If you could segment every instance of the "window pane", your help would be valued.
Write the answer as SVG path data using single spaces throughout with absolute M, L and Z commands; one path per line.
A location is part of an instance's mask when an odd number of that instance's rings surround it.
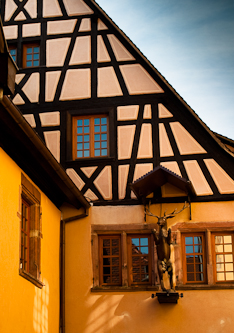
M 77 136 L 77 142 L 83 142 L 83 136 L 79 136 L 81 135 Z
M 107 126 L 106 125 L 102 125 L 101 127 L 101 131 L 104 132 L 108 131 L 107 130 Z
M 89 135 L 84 135 L 84 141 L 87 142 L 89 141 Z
M 94 130 L 95 128 L 95 133 L 101 132 L 100 131 L 100 126 L 95 126 Z
M 103 265 L 110 265 L 110 258 L 103 258 Z
M 107 275 L 108 274 L 109 276 L 110 272 L 110 267 L 103 267 L 103 274 Z
M 28 54 L 30 55 L 27 55 L 26 59 L 28 60 L 32 60 L 32 54 Z
M 222 254 L 223 250 L 223 245 L 216 245 L 215 248 L 216 253 L 217 252 L 221 252 Z
M 90 120 L 88 119 L 84 119 L 84 126 L 88 126 L 90 124 Z
M 139 242 L 139 238 L 132 238 L 132 245 L 139 246 L 140 245 Z
M 186 253 L 193 253 L 193 246 L 186 246 Z
M 221 264 L 222 263 L 217 263 L 216 266 L 216 271 L 224 271 L 224 264 L 223 263 Z
M 101 140 L 102 140 L 106 141 L 107 139 L 107 134 L 102 134 L 101 136 Z
M 148 254 L 149 253 L 148 250 L 148 246 L 146 247 L 141 247 L 140 250 L 142 254 Z
M 189 263 L 194 263 L 194 257 L 192 256 L 186 256 L 186 262 Z
M 90 155 L 89 151 L 84 151 L 84 157 L 89 157 Z
M 230 245 L 224 245 L 224 252 L 232 252 L 232 244 L 228 244 Z
M 101 124 L 107 124 L 107 118 L 101 118 Z
M 106 156 L 107 154 L 107 149 L 102 149 L 101 153 L 102 151 L 102 156 Z
M 94 139 L 95 137 L 95 141 L 100 141 L 100 134 L 95 134 Z
M 95 156 L 100 156 L 100 150 L 95 150 Z
M 39 60 L 39 54 L 34 54 L 34 60 Z
M 202 242 L 202 237 L 198 236 L 196 237 L 194 237 L 194 244 L 201 244 Z
M 225 257 L 225 262 L 233 262 L 233 255 L 231 254 L 226 255 L 226 253 L 224 257 Z
M 82 126 L 83 122 L 83 120 L 77 120 L 77 126 Z
M 194 265 L 188 264 L 187 265 L 187 272 L 189 273 L 194 272 Z
M 32 66 L 32 62 L 31 61 L 27 61 L 26 64 L 27 67 L 31 67 Z
M 112 258 L 112 266 L 119 266 L 119 258 Z
M 194 275 L 194 273 L 187 273 L 187 281 L 194 281 L 195 280 Z
M 37 60 L 33 62 L 33 66 L 39 66 L 39 61 Z
M 89 143 L 84 143 L 84 149 L 89 149 Z
M 231 272 L 233 271 L 233 263 L 229 263 L 225 264 L 225 271 L 228 272 L 228 271 Z
M 34 47 L 34 53 L 39 53 L 39 47 Z
M 226 235 L 228 236 L 223 236 L 224 240 L 224 242 L 225 244 L 230 243 L 232 243 L 232 236 L 230 235 Z
M 87 127 L 84 127 L 84 133 L 89 133 L 89 127 L 85 126 Z
M 215 244 L 222 244 L 223 242 L 223 236 L 215 236 Z
M 100 148 L 100 142 L 95 142 L 94 148 L 95 147 L 96 148 Z
M 97 125 L 101 124 L 100 123 L 100 118 L 95 118 L 94 120 L 94 124 Z
M 27 48 L 27 54 L 32 53 L 32 48 L 30 47 L 31 48 Z
M 185 237 L 185 243 L 186 245 L 190 245 L 193 244 L 193 237 Z
M 102 148 L 107 148 L 107 142 L 102 142 L 101 145 Z
M 224 281 L 225 280 L 225 276 L 224 273 L 217 273 L 217 281 Z
M 234 273 L 230 272 L 227 272 L 226 275 L 226 279 L 227 281 L 231 281 L 234 280 Z
M 112 250 L 112 255 L 119 255 L 119 247 L 113 247 Z
M 194 248 L 194 252 L 197 253 L 202 253 L 202 246 L 200 245 L 195 245 Z
M 77 145 L 77 150 L 82 150 L 83 149 L 83 145 L 84 144 L 80 143 L 78 144 Z
M 82 127 L 78 127 L 77 130 L 77 134 L 81 134 L 83 132 L 83 128 Z
M 78 159 L 79 158 L 83 157 L 83 152 L 82 151 L 78 151 L 77 154 Z

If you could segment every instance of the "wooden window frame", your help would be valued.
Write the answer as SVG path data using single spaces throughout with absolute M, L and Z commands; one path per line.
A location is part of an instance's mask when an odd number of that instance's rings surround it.
M 149 224 L 147 227 L 143 225 L 141 226 L 133 224 L 131 225 L 108 225 L 104 227 L 103 225 L 92 225 L 92 244 L 93 278 L 93 288 L 91 289 L 93 292 L 103 290 L 109 291 L 114 290 L 125 290 L 134 291 L 145 290 L 154 291 L 159 282 L 157 274 L 156 253 L 156 246 L 154 240 L 153 235 L 151 231 L 153 227 Z M 104 285 L 101 275 L 102 270 L 101 266 L 100 253 L 100 237 L 109 236 L 117 236 L 121 238 L 121 269 L 122 283 L 118 285 Z M 130 262 L 128 246 L 128 238 L 131 234 L 136 237 L 149 237 L 150 240 L 149 245 L 149 271 L 151 276 L 149 282 L 137 283 L 132 283 L 129 267 L 130 267 Z
M 100 270 L 99 274 L 100 278 L 100 286 L 120 286 L 122 283 L 122 274 L 121 267 L 122 259 L 121 261 L 122 256 L 121 245 L 121 235 L 115 234 L 116 235 L 111 234 L 113 235 L 99 235 L 99 256 Z M 110 240 L 110 251 L 116 248 L 117 248 L 117 246 L 113 246 L 113 244 L 112 240 L 118 240 L 119 242 L 119 249 L 118 254 L 110 253 L 109 255 L 105 254 L 104 256 L 103 251 L 104 253 L 103 248 L 106 248 L 103 244 L 105 240 L 109 240 L 108 239 Z M 113 282 L 114 279 L 112 273 L 112 268 L 114 267 L 118 267 L 119 278 L 118 282 Z M 104 269 L 107 268 L 108 270 L 108 266 L 110 267 L 110 282 L 105 282 L 104 279 L 105 274 L 104 273 Z M 118 259 L 119 261 L 119 265 L 113 265 L 113 261 L 114 259 Z M 109 265 L 105 265 L 104 264 L 104 260 L 106 259 L 110 259 L 110 263 Z
M 184 272 L 183 276 L 184 280 L 184 284 L 206 284 L 207 282 L 207 268 L 206 257 L 206 249 L 205 234 L 201 232 L 193 232 L 189 233 L 183 233 L 182 236 L 182 260 L 183 272 Z M 202 254 L 203 259 L 202 263 L 203 267 L 203 272 L 204 276 L 203 281 L 196 280 L 188 280 L 187 277 L 187 273 L 190 274 L 187 270 L 187 266 L 186 257 L 188 254 L 192 255 L 194 258 L 196 254 L 197 255 L 201 256 Z M 186 245 L 194 248 L 197 244 L 195 245 L 194 241 L 194 237 L 201 237 L 202 239 L 202 252 L 196 252 L 186 253 Z M 185 241 L 186 237 L 193 237 L 193 244 L 191 245 L 186 244 Z M 195 268 L 193 272 L 191 272 L 191 274 L 193 273 L 195 277 L 196 273 L 196 265 L 199 265 L 194 262 L 193 264 L 189 264 L 189 266 L 193 266 Z
M 72 119 L 72 156 L 73 160 L 77 160 L 95 158 L 108 158 L 110 154 L 109 139 L 109 118 L 108 114 L 91 114 L 89 115 L 85 115 L 73 116 Z M 89 143 L 89 153 L 90 152 L 89 156 L 84 156 L 84 153 L 82 157 L 77 157 L 77 143 L 78 145 L 77 138 L 78 134 L 77 133 L 77 121 L 80 120 L 89 120 L 90 124 L 89 125 L 90 131 L 86 134 L 90 136 L 89 141 L 85 142 L 83 141 L 80 143 Z M 99 135 L 106 134 L 107 136 L 107 140 L 104 140 L 96 141 L 101 143 L 106 141 L 108 146 L 103 148 L 107 150 L 107 155 L 103 155 L 95 156 L 95 134 Z M 107 130 L 108 131 L 95 133 L 94 130 L 94 126 L 95 126 L 94 122 L 96 118 L 101 118 L 99 119 L 106 118 L 107 120 Z M 88 150 L 83 148 L 81 151 L 83 152 Z M 87 133 L 81 133 L 80 136 L 83 136 Z M 100 149 L 101 151 L 101 146 Z
M 129 286 L 150 285 L 152 284 L 152 270 L 151 265 L 152 259 L 151 242 L 151 238 L 150 234 L 141 234 L 137 233 L 139 234 L 131 234 L 127 235 L 127 246 L 128 266 L 128 272 Z M 139 275 L 139 274 L 134 274 L 134 270 L 133 257 L 137 258 L 148 257 L 148 272 L 149 280 L 144 282 L 140 281 L 134 282 L 134 275 Z M 135 239 L 139 238 L 139 246 L 136 245 L 137 251 L 145 246 L 141 243 L 141 239 L 146 238 L 148 238 L 148 254 L 141 254 L 143 253 L 137 254 L 133 254 L 133 248 L 132 239 L 136 238 Z M 140 266 L 136 266 L 140 268 L 145 265 L 143 265 L 142 266 L 140 262 Z M 143 272 L 140 272 L 141 277 L 142 273 Z
M 216 255 L 221 254 L 221 255 L 226 253 L 227 254 L 231 254 L 232 256 L 232 262 L 229 263 L 232 263 L 234 267 L 234 232 L 215 232 L 211 234 L 212 238 L 212 252 L 213 268 L 214 280 L 216 284 L 223 284 L 234 283 L 234 279 L 232 280 L 226 280 L 226 277 L 225 280 L 218 280 L 217 278 L 216 259 Z M 231 236 L 232 238 L 232 242 L 229 244 L 232 244 L 232 251 L 226 252 L 228 251 L 220 252 L 216 252 L 216 249 L 215 236 Z M 223 269 L 224 274 L 226 273 L 225 266 L 224 264 L 224 271 Z M 221 263 L 225 264 L 225 261 Z M 221 244 L 224 245 L 224 244 L 225 243 Z M 234 274 L 234 273 L 232 270 L 233 274 Z
M 28 280 L 38 287 L 42 288 L 44 284 L 42 283 L 41 278 L 41 241 L 42 237 L 41 228 L 41 208 L 40 204 L 41 200 L 41 196 L 40 193 L 30 181 L 22 174 L 21 177 L 21 185 L 20 208 L 19 216 L 20 218 L 20 231 L 19 272 L 20 275 Z M 28 209 L 27 245 L 25 248 L 24 243 L 22 247 L 22 232 L 24 221 L 25 214 L 21 211 L 25 204 Z M 27 246 L 27 266 L 24 262 L 24 254 L 21 253 L 23 252 Z
M 23 44 L 23 49 L 22 66 L 24 68 L 28 68 L 39 67 L 40 65 L 40 59 L 41 57 L 40 52 L 41 52 L 40 48 L 40 44 L 39 42 L 36 42 L 32 43 L 27 43 Z M 39 64 L 34 66 L 33 63 L 32 66 L 27 66 L 27 49 L 30 48 L 34 48 L 37 47 L 39 48 L 39 59 L 36 59 L 32 58 L 32 62 L 35 61 L 34 60 L 39 62 Z M 32 52 L 32 55 L 37 54 L 37 53 Z

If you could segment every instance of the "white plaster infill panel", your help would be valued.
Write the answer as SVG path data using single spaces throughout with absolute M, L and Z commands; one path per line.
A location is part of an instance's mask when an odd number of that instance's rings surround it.
M 136 164 L 134 173 L 133 182 L 138 179 L 145 175 L 149 172 L 153 170 L 153 164 L 151 163 L 144 163 L 140 164 Z
M 105 44 L 101 35 L 98 35 L 97 38 L 97 61 L 100 62 L 110 62 L 111 60 L 111 59 L 107 50 Z
M 144 163 L 142 164 L 136 164 L 134 173 L 133 182 L 143 176 L 149 172 L 153 170 L 153 164 L 151 163 Z M 136 198 L 135 194 L 132 191 L 131 194 L 131 198 Z
M 56 111 L 58 112 L 51 112 L 39 113 L 40 118 L 42 127 L 49 126 L 59 126 L 60 124 L 60 112 Z
M 25 15 L 22 11 L 15 17 L 15 21 L 21 21 L 26 20 L 26 16 Z
M 85 184 L 83 181 L 73 168 L 70 168 L 66 169 L 66 172 L 73 182 L 77 187 L 80 191 L 82 189 Z
M 129 159 L 131 158 L 133 142 L 135 133 L 136 125 L 128 125 L 124 126 L 118 126 L 117 132 L 118 134 L 118 159 L 120 160 L 125 159 Z
M 89 98 L 91 97 L 91 74 L 90 69 L 75 69 L 71 70 L 67 70 L 64 82 L 62 89 L 60 100 L 71 100 L 76 99 L 74 100 Z
M 82 32 L 91 31 L 91 22 L 90 18 L 86 18 L 82 19 L 79 29 L 79 32 Z
M 183 162 L 190 181 L 192 182 L 194 188 L 197 195 L 200 196 L 204 195 L 204 196 L 213 194 L 213 192 L 210 187 L 198 163 L 196 160 L 188 160 L 190 161 L 185 161 Z
M 24 117 L 31 126 L 31 127 L 35 128 L 36 126 L 36 124 L 35 119 L 33 114 L 25 114 Z
M 132 55 L 123 45 L 115 36 L 116 35 L 110 34 L 112 35 L 107 35 L 111 45 L 117 61 L 126 61 L 135 60 L 135 59 Z
M 104 199 L 105 200 L 111 200 L 112 198 L 112 177 L 111 166 L 106 166 L 100 173 L 96 179 L 95 178 L 94 184 Z
M 117 107 L 117 120 L 119 121 L 132 120 L 136 120 L 138 116 L 139 109 L 139 105 L 130 105 L 126 106 L 121 106 Z
M 120 86 L 115 72 L 113 67 L 105 67 L 101 68 L 98 68 L 98 97 L 103 97 L 120 96 L 122 95 L 122 91 Z
M 84 167 L 80 168 L 83 173 L 89 178 L 91 177 L 94 172 L 97 168 L 97 166 L 93 166 L 95 167 Z
M 17 8 L 18 8 L 14 1 L 12 0 L 8 0 L 7 2 L 6 0 L 5 11 L 5 21 L 9 21 L 11 17 L 14 13 Z
M 17 105 L 21 105 L 25 104 L 24 100 L 22 98 L 18 93 L 13 99 L 13 103 Z
M 167 162 L 162 162 L 159 164 L 171 171 L 180 176 L 182 176 L 177 162 L 175 161 L 171 161 Z
M 106 30 L 109 28 L 101 21 L 102 20 L 98 18 L 98 22 L 97 27 L 98 31 L 102 30 Z
M 28 0 L 24 7 L 26 9 L 28 13 L 31 17 L 32 18 L 36 18 L 37 16 L 37 0 Z
M 23 78 L 24 78 L 25 74 L 16 74 L 15 83 L 18 84 L 20 83 Z
M 85 192 L 84 197 L 88 198 L 87 199 L 87 200 L 92 202 L 93 201 L 97 201 L 98 199 L 98 198 L 95 194 L 94 192 L 89 189 Z
M 148 105 L 145 105 L 144 109 L 143 118 L 144 119 L 151 119 L 152 117 L 151 105 L 150 104 L 146 104 Z
M 24 24 L 22 30 L 23 37 L 38 36 L 42 35 L 41 34 L 41 24 L 39 23 L 32 23 L 30 24 Z
M 22 90 L 31 102 L 34 103 L 38 102 L 39 98 L 39 83 L 40 77 L 39 73 L 32 73 L 28 80 L 23 87 Z
M 138 152 L 137 157 L 139 159 L 147 158 L 151 158 L 153 157 L 152 144 L 152 125 L 150 124 L 142 124 L 142 126 L 140 136 Z
M 160 153 L 160 157 L 173 156 L 175 156 L 174 155 L 168 136 L 165 127 L 163 123 L 159 123 L 159 141 Z
M 85 2 L 81 0 L 63 0 L 64 4 L 65 7 L 69 16 L 76 15 L 80 15 L 93 14 L 93 12 L 89 6 L 87 6 Z
M 63 15 L 60 8 L 58 1 L 59 0 L 43 0 L 43 16 L 46 17 L 54 17 L 61 16 Z
M 77 21 L 76 19 L 73 19 L 69 20 L 52 21 L 48 21 L 47 26 L 47 34 L 50 35 L 57 34 L 61 35 L 62 34 L 71 33 L 74 31 L 75 25 Z
M 12 25 L 14 26 L 4 26 L 3 28 L 5 37 L 7 40 L 10 39 L 17 39 L 18 35 L 18 26 L 16 25 Z
M 91 63 L 91 36 L 80 36 L 82 37 L 77 37 L 76 40 L 71 57 L 70 61 L 70 65 L 82 64 Z
M 171 122 L 170 125 L 174 136 L 179 150 L 181 155 L 194 154 L 200 154 L 207 153 L 206 151 L 193 137 L 179 122 Z
M 173 114 L 170 112 L 168 110 L 163 104 L 159 103 L 158 106 L 158 117 L 161 118 L 168 118 L 173 117 Z
M 221 194 L 229 194 L 234 193 L 234 181 L 224 170 L 214 159 L 204 159 L 204 161 L 216 185 L 218 189 Z
M 47 50 L 46 57 L 46 63 L 47 67 L 56 66 L 63 66 L 68 49 L 71 39 L 72 38 L 59 38 L 55 39 L 47 40 L 46 45 Z
M 44 132 L 45 141 L 48 148 L 57 160 L 59 163 L 60 161 L 60 131 L 48 131 Z
M 118 190 L 119 198 L 120 200 L 125 198 L 126 193 L 127 179 L 128 179 L 129 165 L 119 165 L 118 170 Z
M 52 72 L 46 72 L 46 76 L 45 91 L 45 100 L 48 102 L 50 102 L 54 100 L 54 95 L 55 97 L 56 90 L 59 80 L 61 72 L 59 71 L 56 71 Z
M 131 64 L 127 65 L 123 65 L 119 66 L 124 79 L 128 90 L 131 95 L 143 94 L 147 94 L 162 93 L 164 92 L 161 88 L 156 82 L 143 67 L 139 64 Z

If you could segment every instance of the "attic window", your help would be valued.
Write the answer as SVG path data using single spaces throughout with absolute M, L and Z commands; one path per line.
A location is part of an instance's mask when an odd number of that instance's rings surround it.
M 23 68 L 34 67 L 38 67 L 40 64 L 40 47 L 39 43 L 34 43 L 32 44 L 24 44 L 23 47 Z
M 94 157 L 103 157 L 108 156 L 109 152 L 108 131 L 108 115 L 89 115 L 87 116 L 79 116 L 73 117 L 73 159 L 87 158 Z

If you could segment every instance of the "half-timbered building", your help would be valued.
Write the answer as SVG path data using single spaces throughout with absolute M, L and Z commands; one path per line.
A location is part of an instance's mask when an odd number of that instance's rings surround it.
M 234 158 L 234 141 L 211 131 L 158 71 L 153 66 L 140 51 L 98 5 L 94 0 L 2 0 L 1 12 L 10 53 L 19 68 L 16 78 L 16 89 L 12 98 L 28 122 L 35 130 L 74 183 L 91 204 L 90 215 L 72 223 L 69 214 L 65 216 L 65 284 L 61 291 L 62 329 L 67 332 L 137 332 L 163 330 L 191 332 L 223 332 L 231 330 L 234 281 Z M 157 266 L 157 253 L 152 232 L 159 218 L 174 212 L 167 224 L 172 230 L 172 256 L 174 275 L 174 283 L 178 291 L 183 290 L 184 298 L 178 301 L 179 305 L 163 305 L 150 298 L 151 291 L 159 289 Z

